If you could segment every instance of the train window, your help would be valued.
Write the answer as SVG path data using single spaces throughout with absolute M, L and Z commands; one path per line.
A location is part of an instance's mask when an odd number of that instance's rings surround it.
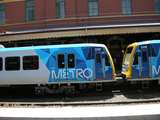
M 133 65 L 137 65 L 138 63 L 138 57 L 139 55 L 138 54 L 140 53 L 136 52 L 134 59 Z
M 64 68 L 65 67 L 64 54 L 59 54 L 58 57 L 58 68 Z
M 90 49 L 89 47 L 87 53 L 85 53 L 84 52 L 84 56 L 86 54 L 87 56 L 87 58 L 85 59 L 89 60 L 94 58 L 94 53 L 93 55 L 95 48 L 91 47 Z
M 142 58 L 143 62 L 147 62 L 147 52 L 142 50 Z
M 100 54 L 96 54 L 96 63 L 101 63 L 101 55 Z
M 106 54 L 105 59 L 105 64 L 106 66 L 110 66 L 110 64 L 108 56 Z
M 23 59 L 23 70 L 35 70 L 39 68 L 39 57 L 37 56 L 24 56 Z
M 0 71 L 2 71 L 3 67 L 3 60 L 4 59 L 0 58 Z
M 68 68 L 74 68 L 75 66 L 75 58 L 74 54 L 68 54 Z
M 133 47 L 128 47 L 126 51 L 124 62 L 125 65 L 128 65 L 130 60 L 131 55 Z
M 160 44 L 153 44 L 151 47 L 151 51 L 152 55 L 151 53 L 152 57 L 156 57 L 158 55 L 160 47 Z
M 93 55 L 95 48 L 93 47 L 88 47 L 90 48 L 86 47 L 82 47 L 82 50 L 86 59 L 89 60 L 94 58 L 94 53 Z
M 131 53 L 133 48 L 134 47 L 129 47 L 128 49 L 127 47 L 127 52 L 125 53 Z
M 20 70 L 20 57 L 6 57 L 5 60 L 5 70 L 8 71 Z
M 152 57 L 156 57 L 157 56 L 155 51 L 153 47 L 152 49 Z

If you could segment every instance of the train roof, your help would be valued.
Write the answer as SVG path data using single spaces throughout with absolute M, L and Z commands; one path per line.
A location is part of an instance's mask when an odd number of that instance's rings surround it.
M 150 44 L 156 44 L 160 43 L 160 40 L 149 40 L 147 41 L 137 42 L 137 45 L 141 45 Z
M 143 45 L 148 44 L 160 44 L 160 40 L 146 40 L 148 41 L 136 42 L 135 42 L 129 45 L 128 47 L 135 46 Z
M 6 48 L 0 49 L 0 53 L 2 51 L 12 51 L 27 50 L 31 50 L 42 49 L 57 48 L 68 48 L 83 47 L 105 47 L 105 45 L 103 44 L 89 43 L 84 43 L 80 44 L 70 44 L 56 45 L 48 45 L 38 46 L 34 46 L 20 47 Z

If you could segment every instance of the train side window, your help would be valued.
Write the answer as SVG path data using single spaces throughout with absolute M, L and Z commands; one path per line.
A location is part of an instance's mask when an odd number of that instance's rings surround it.
M 106 66 L 110 66 L 110 64 L 108 56 L 106 54 L 105 59 L 105 64 Z
M 64 54 L 59 54 L 58 57 L 58 68 L 64 68 L 65 67 Z
M 136 52 L 134 59 L 133 65 L 138 65 L 138 58 L 139 54 L 140 53 Z
M 142 58 L 143 62 L 147 62 L 147 52 L 142 50 Z
M 0 71 L 2 71 L 3 67 L 3 60 L 4 59 L 0 58 Z
M 37 70 L 39 67 L 39 57 L 37 56 L 24 56 L 23 59 L 23 70 Z
M 101 55 L 100 54 L 96 54 L 96 63 L 101 63 Z
M 5 60 L 5 70 L 7 71 L 11 71 L 20 70 L 20 57 L 6 57 Z
M 129 49 L 128 47 L 126 53 L 129 53 L 129 55 L 132 51 L 133 47 L 129 47 Z
M 75 58 L 74 54 L 68 54 L 68 68 L 74 68 L 75 66 Z
M 156 57 L 157 56 L 155 51 L 154 48 L 150 48 L 152 49 L 152 57 Z

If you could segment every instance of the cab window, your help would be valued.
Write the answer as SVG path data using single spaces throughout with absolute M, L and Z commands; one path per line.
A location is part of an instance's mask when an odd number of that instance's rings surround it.
M 138 63 L 138 52 L 136 52 L 134 59 L 133 65 L 137 65 Z
M 128 47 L 126 53 L 129 54 L 132 52 L 133 47 L 129 47 L 129 49 Z
M 110 66 L 110 64 L 108 56 L 106 54 L 105 59 L 105 64 L 106 66 Z
M 147 62 L 147 52 L 142 50 L 142 60 L 143 62 Z
M 124 63 L 126 65 L 128 65 L 130 61 L 130 57 L 133 49 L 133 47 L 128 47 L 130 48 L 127 48 L 125 56 Z
M 96 63 L 101 63 L 101 55 L 100 54 L 96 54 Z
M 160 44 L 155 44 L 151 45 L 151 54 L 152 52 L 151 56 L 153 57 L 156 57 L 158 54 L 160 48 Z

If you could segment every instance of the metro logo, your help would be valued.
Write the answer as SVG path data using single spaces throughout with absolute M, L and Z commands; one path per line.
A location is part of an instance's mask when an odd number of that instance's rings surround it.
M 62 70 L 58 70 L 58 72 L 55 72 L 53 69 L 51 72 L 51 78 L 54 79 L 91 79 L 93 76 L 93 71 L 91 69 L 87 68 L 85 69 L 79 69 L 65 70 L 66 69 Z

